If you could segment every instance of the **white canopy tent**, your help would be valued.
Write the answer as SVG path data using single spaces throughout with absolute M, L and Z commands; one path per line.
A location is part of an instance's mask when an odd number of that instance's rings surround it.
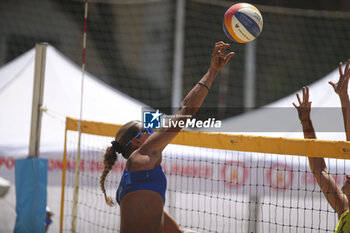
M 0 69 L 0 108 L 2 112 L 0 116 L 0 156 L 26 156 L 28 152 L 32 102 L 35 49 L 32 49 Z M 74 64 L 59 52 L 53 46 L 48 46 L 46 58 L 46 68 L 44 89 L 43 106 L 48 111 L 44 111 L 41 130 L 41 152 L 62 152 L 64 143 L 65 116 L 77 118 L 80 116 L 81 83 L 82 75 L 81 68 Z M 141 119 L 142 113 L 142 107 L 146 107 L 146 105 L 118 91 L 103 83 L 90 74 L 86 73 L 84 82 L 83 111 L 82 115 L 84 120 L 91 120 L 122 124 L 135 119 Z
M 0 68 L 0 175 L 13 182 L 14 178 L 14 158 L 28 156 L 29 140 L 32 109 L 35 57 L 35 50 L 34 48 Z M 47 158 L 55 157 L 61 159 L 63 154 L 64 142 L 65 120 L 66 116 L 79 118 L 80 114 L 81 85 L 82 77 L 81 67 L 77 66 L 53 47 L 48 45 L 47 50 L 43 102 L 44 109 L 41 128 L 40 156 Z M 141 120 L 142 110 L 146 105 L 122 93 L 103 83 L 87 72 L 84 80 L 83 111 L 82 116 L 84 120 L 90 120 L 121 124 L 137 119 Z M 1 183 L 3 192 L 10 192 L 1 201 L 4 208 L 0 215 L 0 232 L 12 232 L 16 216 L 14 211 L 14 207 L 16 203 L 14 185 L 9 189 L 9 183 Z M 61 177 L 61 170 L 49 172 L 48 200 L 48 204 L 55 214 L 54 218 L 53 231 L 58 231 L 58 223 L 61 186 L 56 186 Z
M 235 134 L 242 134 L 264 136 L 303 138 L 302 129 L 298 117 L 297 111 L 292 104 L 294 101 L 298 106 L 298 101 L 295 93 L 274 102 L 258 109 L 247 112 L 237 116 L 226 119 L 222 121 L 222 129 L 226 132 L 231 132 Z M 339 78 L 339 73 L 338 68 L 309 86 L 309 93 L 312 104 L 311 116 L 318 139 L 329 140 L 345 140 L 344 126 L 341 109 L 340 101 L 338 96 L 334 91 L 332 87 L 328 82 L 330 81 L 337 82 Z M 300 89 L 298 92 L 301 98 L 303 97 Z

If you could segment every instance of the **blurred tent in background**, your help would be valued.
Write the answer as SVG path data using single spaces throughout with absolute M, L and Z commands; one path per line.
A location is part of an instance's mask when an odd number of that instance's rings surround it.
M 32 106 L 33 78 L 34 75 L 35 49 L 32 49 L 0 69 L 0 107 L 3 112 L 0 116 L 0 156 L 26 156 L 28 152 L 29 137 Z M 42 153 L 50 152 L 54 152 L 62 154 L 64 142 L 65 116 L 79 118 L 80 113 L 81 85 L 82 74 L 81 69 L 65 57 L 52 46 L 48 46 L 47 50 L 46 71 L 44 84 L 43 111 L 43 116 L 41 130 L 41 145 L 40 149 Z M 141 109 L 146 105 L 116 90 L 87 73 L 85 76 L 83 95 L 83 119 L 121 124 L 136 119 L 140 120 L 142 115 Z
M 301 89 L 295 93 L 287 96 L 281 99 L 257 109 L 252 109 L 245 113 L 226 119 L 222 121 L 222 127 L 223 131 L 250 135 L 269 136 L 280 137 L 303 138 L 302 128 L 299 120 L 297 111 L 291 103 L 299 104 L 296 95 L 297 92 L 302 100 L 303 95 Z M 332 86 L 327 82 L 332 81 L 336 83 L 339 79 L 339 69 L 337 68 L 324 77 L 309 85 L 309 99 L 312 103 L 311 116 L 318 139 L 329 140 L 346 140 L 342 112 L 339 97 L 334 91 Z
M 34 48 L 0 68 L 0 107 L 1 111 L 0 118 L 0 177 L 4 177 L 13 184 L 5 183 L 0 190 L 9 194 L 1 199 L 3 210 L 0 214 L 0 232 L 11 232 L 14 226 L 15 216 L 14 162 L 15 158 L 24 157 L 28 155 L 33 92 L 35 50 Z M 81 68 L 74 64 L 53 47 L 48 45 L 46 57 L 46 68 L 44 85 L 43 112 L 41 131 L 40 157 L 61 161 L 63 156 L 65 123 L 66 116 L 79 118 L 82 75 Z M 114 89 L 86 72 L 84 81 L 83 102 L 83 119 L 121 124 L 123 124 L 131 120 L 141 120 L 142 110 L 146 105 Z M 61 185 L 60 186 L 62 162 L 58 167 L 49 167 L 48 182 L 48 205 L 55 212 L 53 230 L 58 230 L 58 225 Z
M 1 177 L 0 178 L 0 198 L 4 197 L 8 192 L 10 187 L 10 185 L 11 183 L 7 180 Z

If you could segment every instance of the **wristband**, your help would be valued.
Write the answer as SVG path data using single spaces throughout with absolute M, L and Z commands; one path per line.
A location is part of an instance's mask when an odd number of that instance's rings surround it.
M 208 86 L 205 84 L 201 82 L 196 83 L 203 86 L 209 91 L 210 90 Z

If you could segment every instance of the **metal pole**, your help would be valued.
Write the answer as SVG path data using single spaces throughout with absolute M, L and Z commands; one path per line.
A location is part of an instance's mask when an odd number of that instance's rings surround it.
M 65 132 L 64 145 L 64 151 L 62 165 L 62 173 L 61 192 L 61 200 L 60 213 L 59 232 L 60 233 L 64 232 L 63 231 L 64 210 L 64 204 L 65 190 L 66 172 L 67 153 L 67 117 L 66 120 Z
M 46 55 L 46 51 L 48 44 L 46 43 L 36 44 L 35 67 L 34 74 L 33 97 L 32 105 L 31 128 L 30 132 L 29 153 L 29 157 L 39 157 L 40 141 L 41 124 L 42 114 L 41 107 L 43 103 L 43 99 L 44 83 L 45 75 Z
M 259 197 L 255 196 L 250 196 L 249 201 L 249 222 L 248 231 L 246 232 L 251 233 L 251 232 L 255 233 L 257 232 L 257 228 L 258 210 L 258 206 L 260 201 Z
M 220 74 L 219 89 L 219 96 L 217 113 L 217 117 L 218 119 L 222 119 L 225 117 L 227 104 L 228 83 L 229 75 L 229 67 L 227 64 L 222 70 Z
M 80 160 L 81 152 L 81 126 L 83 107 L 84 86 L 85 74 L 85 68 L 86 48 L 87 28 L 88 6 L 88 0 L 85 0 L 84 19 L 84 24 L 83 43 L 82 66 L 81 92 L 80 107 L 80 115 L 78 123 L 78 137 L 77 154 L 75 162 L 75 171 L 74 178 L 75 176 L 74 187 L 73 201 L 72 214 L 72 227 L 71 232 L 73 233 L 77 232 L 76 230 L 77 226 L 78 204 L 79 189 L 80 175 L 80 168 L 81 158 Z
M 255 90 L 256 68 L 256 52 L 255 54 L 256 46 L 256 41 L 251 41 L 253 42 L 249 42 L 246 46 L 245 52 L 244 71 L 244 107 L 246 111 L 250 109 L 255 107 Z
M 183 64 L 184 45 L 185 21 L 185 0 L 177 0 L 176 11 L 175 34 L 175 44 L 174 46 L 175 50 L 174 55 L 173 74 L 172 97 L 172 111 L 174 114 L 176 110 L 180 105 L 182 98 L 182 86 Z
M 175 40 L 174 48 L 175 48 L 174 54 L 173 73 L 172 96 L 172 101 L 171 105 L 172 109 L 172 113 L 175 114 L 177 110 L 181 103 L 182 97 L 182 85 L 183 65 L 185 29 L 185 0 L 177 0 L 176 5 Z M 173 202 L 175 204 L 175 194 L 169 190 L 168 195 L 169 212 L 171 216 L 175 216 L 175 208 L 171 208 Z

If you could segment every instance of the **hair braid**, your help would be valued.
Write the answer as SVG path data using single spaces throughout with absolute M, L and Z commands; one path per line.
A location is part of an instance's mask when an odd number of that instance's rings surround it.
M 111 142 L 112 146 L 108 147 L 104 155 L 103 160 L 104 168 L 100 177 L 100 186 L 105 198 L 106 203 L 110 206 L 113 206 L 114 204 L 113 200 L 107 196 L 104 183 L 106 178 L 108 174 L 112 169 L 117 159 L 117 153 L 121 154 L 125 159 L 128 159 L 131 153 L 137 148 L 131 143 L 127 146 L 125 146 L 128 142 L 130 140 L 137 135 L 140 130 L 140 121 L 130 121 L 121 127 L 118 131 L 115 137 L 115 140 Z
M 103 165 L 104 163 L 104 169 L 100 177 L 100 186 L 105 198 L 106 203 L 110 206 L 112 206 L 115 204 L 111 198 L 106 194 L 105 185 L 104 185 L 106 177 L 111 170 L 117 159 L 117 155 L 116 152 L 112 146 L 107 148 L 105 153 L 104 156 Z

